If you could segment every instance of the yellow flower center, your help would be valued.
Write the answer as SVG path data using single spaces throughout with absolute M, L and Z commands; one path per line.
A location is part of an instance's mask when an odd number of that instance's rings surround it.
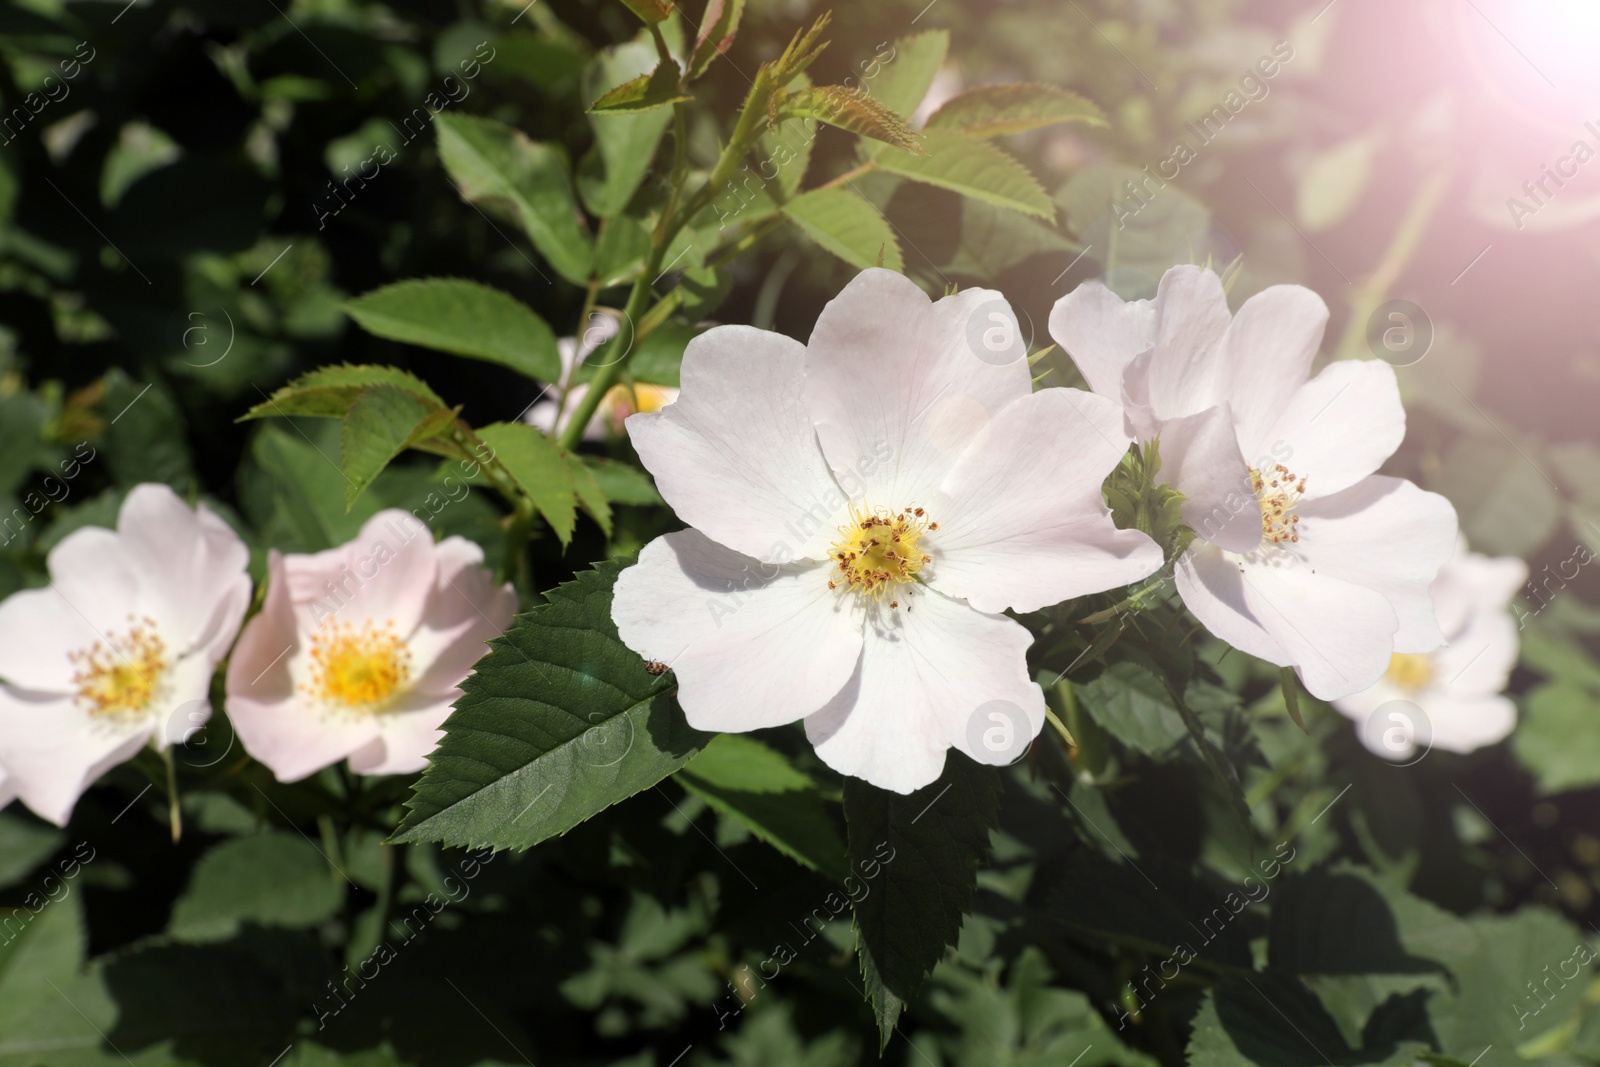
M 1432 659 L 1429 655 L 1396 653 L 1392 655 L 1390 664 L 1386 672 L 1386 677 L 1398 687 L 1409 692 L 1416 692 L 1422 690 L 1431 682 L 1433 674 Z
M 120 635 L 114 630 L 89 648 L 69 653 L 68 658 L 75 668 L 72 679 L 78 703 L 93 716 L 122 716 L 144 712 L 155 697 L 167 667 L 165 646 L 151 618 L 130 616 L 128 630 Z
M 329 619 L 312 637 L 310 653 L 311 683 L 301 688 L 321 701 L 353 708 L 376 711 L 410 681 L 411 657 L 406 643 L 394 633 L 392 621 L 386 621 L 380 626 L 369 620 L 359 629 L 348 623 Z
M 1263 471 L 1252 468 L 1250 472 L 1251 483 L 1260 504 L 1262 540 L 1270 544 L 1299 542 L 1298 524 L 1300 520 L 1294 509 L 1305 492 L 1306 482 L 1304 477 L 1297 477 L 1281 464 L 1275 464 L 1272 468 Z
M 863 596 L 878 600 L 898 586 L 915 581 L 917 573 L 933 558 L 920 549 L 918 543 L 924 533 L 938 528 L 922 508 L 913 506 L 894 513 L 883 509 L 857 509 L 853 503 L 850 507 L 851 523 L 838 528 L 841 535 L 829 551 L 829 557 L 837 563 L 837 572 L 829 579 L 829 589 L 836 588 L 841 584 Z M 891 599 L 890 608 L 898 607 L 898 599 Z

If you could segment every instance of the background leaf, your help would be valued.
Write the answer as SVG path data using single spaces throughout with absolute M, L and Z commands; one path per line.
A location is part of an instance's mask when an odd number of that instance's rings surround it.
M 380 337 L 436 349 L 505 366 L 535 380 L 550 382 L 560 377 L 561 367 L 554 334 L 539 316 L 507 294 L 477 282 L 462 279 L 432 278 L 398 282 L 353 299 L 346 310 L 363 328 Z

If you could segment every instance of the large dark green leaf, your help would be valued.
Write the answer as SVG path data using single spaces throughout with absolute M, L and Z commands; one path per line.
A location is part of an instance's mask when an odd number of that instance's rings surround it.
M 859 193 L 841 187 L 811 190 L 787 202 L 781 210 L 823 248 L 858 268 L 881 266 L 898 271 L 904 270 L 904 262 L 894 231 L 882 213 Z
M 713 808 L 743 823 L 765 842 L 805 866 L 840 881 L 850 872 L 845 856 L 845 848 L 815 781 L 797 769 L 780 753 L 751 738 L 740 735 L 722 735 L 715 738 L 677 777 L 685 789 L 707 801 Z
M 235 934 L 243 923 L 298 928 L 310 927 L 333 916 L 344 898 L 344 880 L 308 840 L 285 830 L 227 840 L 208 851 L 195 867 L 187 889 L 174 906 L 168 933 L 176 939 L 191 941 L 222 940 Z
M 924 131 L 920 143 L 924 154 L 914 154 L 903 149 L 889 148 L 878 157 L 878 165 L 884 170 L 997 206 L 1049 219 L 1054 219 L 1054 206 L 1036 180 L 1023 165 L 989 142 L 952 130 L 930 129 Z
M 671 677 L 650 675 L 641 659 L 619 641 L 610 613 L 613 587 L 623 564 L 610 560 L 549 592 L 549 602 L 517 618 L 462 684 L 464 694 L 445 726 L 446 734 L 409 801 L 410 809 L 395 838 L 399 841 L 435 841 L 451 845 L 523 849 L 564 832 L 602 810 L 654 784 L 683 766 L 710 738 L 687 726 L 674 699 Z
M 346 310 L 364 329 L 380 337 L 427 347 L 503 365 L 539 381 L 555 381 L 562 372 L 555 337 L 549 326 L 529 308 L 504 292 L 474 281 L 451 278 L 430 278 L 402 281 L 365 294 L 347 303 Z
M 870 891 L 854 905 L 862 977 L 878 1023 L 881 1047 L 886 1045 L 906 1002 L 918 992 L 923 980 L 957 936 L 974 895 L 978 867 L 989 851 L 989 832 L 998 818 L 999 772 L 951 750 L 939 780 L 908 795 L 897 795 L 853 778 L 846 781 L 844 798 L 852 873 L 871 880 Z
M 346 480 L 345 499 L 348 507 L 401 451 L 447 428 L 455 417 L 455 410 L 440 408 L 424 398 L 395 386 L 379 385 L 367 389 L 352 403 L 341 424 L 341 462 Z
M 555 147 L 530 140 L 525 134 L 505 124 L 481 117 L 441 113 L 436 120 L 441 160 L 454 179 L 462 196 L 471 202 L 515 216 L 537 249 L 563 278 L 575 284 L 585 284 L 594 258 L 589 239 L 582 228 L 566 157 Z

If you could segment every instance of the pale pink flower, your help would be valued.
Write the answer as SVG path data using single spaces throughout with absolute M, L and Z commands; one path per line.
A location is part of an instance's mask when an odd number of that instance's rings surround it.
M 43 818 L 65 825 L 79 797 L 106 770 L 130 758 L 147 743 L 159 749 L 181 742 L 211 715 L 207 693 L 213 672 L 232 642 L 249 602 L 248 550 L 240 538 L 207 507 L 190 508 L 166 485 L 147 484 L 134 487 L 121 507 L 116 531 L 92 526 L 70 533 L 48 555 L 49 586 L 12 595 L 0 607 L 0 756 L 10 789 Z
M 1327 700 L 1361 691 L 1382 676 L 1393 654 L 1427 652 L 1443 642 L 1428 589 L 1456 542 L 1456 516 L 1449 502 L 1404 480 L 1374 474 L 1405 436 L 1405 418 L 1393 369 L 1381 361 L 1338 361 L 1309 377 L 1329 313 L 1319 296 L 1302 286 L 1276 285 L 1253 296 L 1232 316 L 1218 275 L 1200 267 L 1178 266 L 1164 274 L 1155 301 L 1124 302 L 1098 281 L 1086 283 L 1056 303 L 1049 327 L 1096 393 L 1123 404 L 1128 431 L 1141 443 L 1159 440 L 1162 479 L 1184 494 L 1183 516 L 1198 537 L 1176 564 L 1175 583 L 1186 605 L 1213 634 L 1244 652 L 1280 666 L 1294 666 L 1310 693 Z
M 1503 693 L 1517 659 L 1519 642 L 1509 603 L 1528 578 L 1524 561 L 1509 557 L 1492 558 L 1469 551 L 1463 538 L 1453 559 L 1443 567 L 1430 589 L 1446 644 L 1428 653 L 1395 655 L 1383 677 L 1368 690 L 1332 701 L 1337 710 L 1364 726 L 1359 735 L 1370 750 L 1389 759 L 1406 759 L 1420 743 L 1462 754 L 1500 741 L 1511 733 L 1516 721 L 1516 706 Z M 1414 705 L 1414 710 L 1397 704 L 1392 722 L 1384 707 L 1398 700 Z M 1410 721 L 1419 708 L 1427 725 Z M 1381 721 L 1370 723 L 1376 713 Z
M 458 536 L 435 543 L 426 527 L 407 512 L 391 508 L 368 519 L 353 542 L 312 555 L 270 555 L 267 593 L 261 612 L 247 624 L 228 667 L 228 715 L 245 749 L 284 782 L 298 780 L 346 758 L 353 773 L 407 774 L 422 769 L 442 735 L 441 726 L 461 692 L 459 685 L 487 650 L 486 642 L 503 631 L 517 608 L 511 586 L 497 586 L 483 564 L 481 547 Z
M 662 412 L 631 417 L 628 434 L 665 498 L 691 529 L 658 537 L 618 579 L 612 612 L 621 638 L 631 649 L 676 671 L 684 715 L 699 730 L 741 732 L 802 720 L 818 755 L 834 769 L 896 792 L 910 792 L 937 779 L 952 746 L 985 763 L 1008 763 L 1043 726 L 1046 705 L 1025 661 L 1032 634 L 1001 611 L 1027 611 L 1135 581 L 1160 568 L 1161 552 L 1145 534 L 1115 529 L 1102 497 L 1102 482 L 1127 451 L 1118 406 L 1079 390 L 1033 390 L 1014 315 L 999 294 L 977 288 L 934 302 L 897 272 L 873 268 L 858 275 L 821 313 L 808 344 L 742 325 L 717 327 L 691 341 L 682 360 L 682 396 Z

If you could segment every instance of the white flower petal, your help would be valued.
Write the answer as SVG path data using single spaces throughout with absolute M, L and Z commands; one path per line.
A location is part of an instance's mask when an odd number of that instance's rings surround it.
M 1245 602 L 1253 615 L 1278 646 L 1284 650 L 1310 694 L 1329 701 L 1365 689 L 1382 676 L 1389 664 L 1397 622 L 1395 610 L 1381 593 L 1328 574 L 1284 553 L 1274 553 L 1270 562 L 1245 562 L 1241 577 Z
M 1252 462 L 1273 444 L 1264 438 L 1285 406 L 1306 381 L 1328 320 L 1328 307 L 1314 291 L 1297 285 L 1270 286 L 1246 300 L 1232 320 L 1223 345 L 1229 377 L 1228 401 L 1238 425 L 1239 443 Z
M 18 592 L 0 602 L 0 678 L 18 688 L 34 693 L 66 694 L 76 689 L 73 679 L 77 667 L 68 659 L 68 653 L 90 648 L 104 640 L 104 632 L 93 627 L 76 608 L 52 587 Z M 119 629 L 126 629 L 126 611 Z
M 1528 581 L 1527 563 L 1513 557 L 1490 558 L 1467 550 L 1464 538 L 1459 538 L 1456 554 L 1441 570 L 1431 588 L 1441 630 L 1450 641 L 1483 613 L 1497 613 L 1509 620 L 1509 603 Z M 1557 581 L 1575 579 L 1581 561 L 1574 557 L 1555 565 L 1554 576 Z M 1573 574 L 1564 573 L 1567 563 L 1573 564 Z M 1579 550 L 1592 559 L 1587 549 L 1579 545 Z
M 146 483 L 131 490 L 119 511 L 117 535 L 123 546 L 124 556 L 138 579 L 141 608 L 157 620 L 170 650 L 178 654 L 232 640 L 248 604 L 250 581 L 247 572 L 249 552 L 242 540 L 224 521 L 203 505 L 192 509 L 167 485 Z
M 970 743 L 974 721 L 992 701 L 1007 701 L 1025 717 L 1030 738 L 1037 735 L 1046 717 L 1042 690 L 1029 678 L 1025 653 L 1034 638 L 1022 625 L 1003 616 L 987 615 L 935 592 L 916 597 L 912 611 L 897 611 L 884 620 L 886 630 L 869 621 L 859 669 L 830 704 L 805 720 L 806 732 L 821 759 L 840 773 L 862 778 L 878 787 L 905 795 L 934 781 L 942 771 L 947 747 L 958 747 L 975 759 L 992 760 L 993 755 Z
M 1391 603 L 1400 623 L 1391 647 L 1394 652 L 1419 653 L 1438 647 L 1443 641 L 1429 589 L 1440 569 L 1453 554 L 1458 530 L 1454 509 L 1444 497 L 1422 490 L 1405 480 L 1373 475 L 1336 495 L 1302 501 L 1297 510 L 1302 520 L 1299 553 L 1318 574 L 1338 578 L 1378 591 Z
M 1516 706 L 1510 699 L 1497 695 L 1465 695 L 1447 692 L 1420 697 L 1417 701 L 1428 717 L 1432 733 L 1432 748 L 1458 753 L 1466 753 L 1501 741 L 1513 731 L 1517 717 Z
M 1451 637 L 1448 644 L 1432 653 L 1432 663 L 1436 676 L 1435 682 L 1454 695 L 1498 695 L 1505 687 L 1517 660 L 1519 645 L 1515 623 L 1503 609 L 1496 608 L 1480 612 L 1469 625 Z
M 442 726 L 451 711 L 451 700 L 413 694 L 378 717 L 379 737 L 349 755 L 349 768 L 354 773 L 371 775 L 416 773 L 426 767 L 429 756 L 443 737 Z
M 891 271 L 871 268 L 858 275 L 822 310 L 808 344 L 806 356 L 806 402 L 827 458 L 846 494 L 875 506 L 895 509 L 927 502 L 961 454 L 985 432 L 1002 407 L 1031 392 L 1030 373 L 1015 316 L 999 293 L 974 288 L 932 303 L 907 277 Z M 1017 357 L 1002 364 L 1007 345 L 1015 343 Z M 986 333 L 997 343 L 999 354 L 985 346 Z
M 695 337 L 687 346 L 681 367 L 682 387 L 677 401 L 659 412 L 632 415 L 626 422 L 628 434 L 660 492 L 680 518 L 733 550 L 776 563 L 825 556 L 846 500 L 828 471 L 803 399 L 805 349 L 800 343 L 781 335 L 744 326 L 721 326 Z
M 1380 361 L 1336 361 L 1299 389 L 1260 439 L 1251 444 L 1241 432 L 1241 443 L 1248 455 L 1279 455 L 1286 446 L 1290 454 L 1281 461 L 1298 476 L 1307 478 L 1306 499 L 1332 495 L 1373 474 L 1396 449 L 1404 438 L 1406 421 L 1393 368 Z
M 403 637 L 411 634 L 421 622 L 435 587 L 439 565 L 430 529 L 408 511 L 387 508 L 368 519 L 352 542 L 316 554 L 287 557 L 285 573 L 292 599 L 310 630 L 332 615 L 357 628 L 368 622 L 392 624 L 395 633 Z
M 828 590 L 829 564 L 768 565 L 732 551 L 692 528 L 655 539 L 642 550 L 638 563 L 620 573 L 611 610 L 621 640 L 641 656 L 668 664 L 678 676 L 680 703 L 690 724 L 699 729 L 740 732 L 792 722 L 823 707 L 851 677 L 862 646 L 861 612 L 851 593 Z
M 0 764 L 7 768 L 8 786 L 37 814 L 58 826 L 66 824 L 78 799 L 104 772 L 132 757 L 152 736 L 151 720 L 93 716 L 76 706 L 72 698 L 48 697 L 33 700 L 0 686 Z
M 928 584 L 951 597 L 964 598 L 980 612 L 1031 611 L 1074 597 L 1128 584 L 1157 571 L 1163 562 L 1160 548 L 1142 532 L 1116 529 L 1101 495 L 1101 484 L 1128 449 L 1119 406 L 1105 398 L 1076 390 L 1050 388 L 1018 399 L 1001 411 L 991 432 L 965 454 L 947 477 L 930 515 L 942 528 L 926 537 L 935 561 L 928 571 Z
M 1156 300 L 1157 331 L 1149 378 L 1149 403 L 1162 419 L 1192 414 L 1227 400 L 1228 377 L 1223 341 L 1232 320 L 1220 278 L 1209 269 L 1185 265 L 1170 268 L 1161 279 Z
M 1290 655 L 1268 632 L 1249 603 L 1245 592 L 1242 566 L 1216 546 L 1197 539 L 1178 560 L 1174 570 L 1175 584 L 1184 603 L 1212 634 L 1241 651 L 1278 666 L 1288 666 L 1291 661 Z
M 137 568 L 127 552 L 125 544 L 117 532 L 99 527 L 85 527 L 68 535 L 48 554 L 47 563 L 53 590 L 66 601 L 69 610 L 99 634 L 127 630 L 131 618 L 146 613 Z
M 1248 552 L 1261 544 L 1261 507 L 1250 480 L 1249 467 L 1238 446 L 1229 409 L 1221 406 L 1167 421 L 1160 430 L 1159 444 L 1161 463 L 1159 478 L 1185 494 L 1181 513 L 1184 520 L 1202 538 L 1231 551 Z
M 477 661 L 488 652 L 487 642 L 505 631 L 517 610 L 515 589 L 508 583 L 496 584 L 491 573 L 483 567 L 482 547 L 462 537 L 449 537 L 437 544 L 438 568 L 437 586 L 421 624 L 408 643 L 413 665 L 412 691 L 452 700 L 460 693 L 458 687 Z
M 1154 342 L 1156 333 L 1155 306 L 1148 300 L 1125 302 L 1098 280 L 1082 284 L 1055 303 L 1049 319 L 1050 335 L 1068 354 L 1094 392 L 1114 401 L 1120 401 L 1123 372 L 1131 361 Z

